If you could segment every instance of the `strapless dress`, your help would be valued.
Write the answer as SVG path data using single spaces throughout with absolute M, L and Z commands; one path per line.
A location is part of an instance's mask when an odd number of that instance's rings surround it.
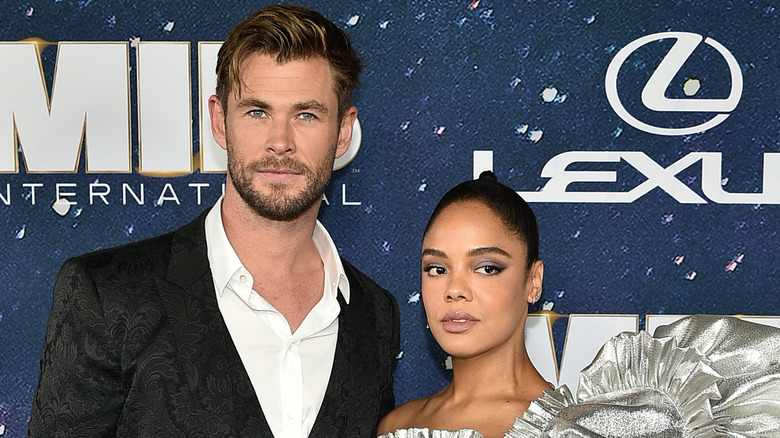
M 735 318 L 707 315 L 693 315 L 657 329 L 653 337 L 644 331 L 619 334 L 604 345 L 592 363 L 581 372 L 576 398 L 566 386 L 545 391 L 544 395 L 532 403 L 521 419 L 517 418 L 504 438 L 674 438 L 753 437 L 780 437 L 780 329 Z M 414 428 L 395 431 L 380 438 L 484 438 L 477 431 L 466 429 L 455 431 Z

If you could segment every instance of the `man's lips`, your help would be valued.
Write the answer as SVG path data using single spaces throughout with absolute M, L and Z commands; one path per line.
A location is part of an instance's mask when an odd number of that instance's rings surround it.
M 479 322 L 477 318 L 464 311 L 449 311 L 441 320 L 442 326 L 445 331 L 452 333 L 461 333 L 467 331 Z
M 296 177 L 302 174 L 301 172 L 295 170 L 289 169 L 281 169 L 268 168 L 264 169 L 258 169 L 257 172 L 268 178 L 276 180 L 284 180 Z

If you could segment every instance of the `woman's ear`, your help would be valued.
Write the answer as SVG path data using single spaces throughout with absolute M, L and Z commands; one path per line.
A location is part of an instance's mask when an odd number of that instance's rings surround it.
M 540 260 L 536 260 L 528 270 L 528 274 L 527 283 L 528 287 L 527 302 L 532 304 L 537 302 L 541 298 L 544 269 L 544 263 Z

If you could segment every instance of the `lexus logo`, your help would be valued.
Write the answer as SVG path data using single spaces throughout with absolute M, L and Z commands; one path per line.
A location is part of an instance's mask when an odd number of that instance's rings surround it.
M 663 32 L 642 37 L 632 42 L 619 51 L 608 67 L 605 80 L 605 87 L 608 100 L 614 111 L 625 121 L 633 127 L 652 134 L 672 136 L 693 134 L 705 131 L 723 122 L 736 107 L 741 97 L 743 80 L 740 68 L 734 56 L 721 44 L 709 37 L 705 39 L 700 35 L 686 32 Z M 621 67 L 630 55 L 648 43 L 671 38 L 676 40 L 645 85 L 641 94 L 641 102 L 646 108 L 657 112 L 714 113 L 715 115 L 705 122 L 693 126 L 681 127 L 668 127 L 656 126 L 639 120 L 626 109 L 619 97 L 617 86 L 617 80 Z M 666 92 L 675 76 L 702 41 L 720 54 L 728 66 L 730 74 L 731 90 L 726 99 L 682 98 L 667 98 Z

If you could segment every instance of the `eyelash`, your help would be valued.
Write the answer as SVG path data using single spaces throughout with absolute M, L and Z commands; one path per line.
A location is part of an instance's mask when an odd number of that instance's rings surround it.
M 318 119 L 318 118 L 315 114 L 307 112 L 298 114 L 298 118 L 299 118 L 305 121 L 312 121 Z M 253 109 L 248 112 L 249 115 L 256 118 L 260 118 L 266 115 L 265 111 L 261 109 Z
M 491 270 L 495 272 L 480 272 L 484 275 L 487 276 L 491 276 L 499 274 L 506 268 L 502 266 L 492 265 L 484 265 L 477 268 L 476 267 L 476 271 L 483 270 Z
M 446 273 L 446 269 L 441 266 L 435 265 L 428 265 L 423 268 L 423 271 L 430 276 L 438 276 L 442 275 Z M 436 270 L 434 274 L 430 274 L 432 270 Z M 443 271 L 444 272 L 439 272 L 439 270 Z
M 506 267 L 495 265 L 484 265 L 476 268 L 475 271 L 485 276 L 492 276 L 500 274 Z M 428 265 L 423 268 L 423 271 L 430 276 L 438 276 L 446 274 L 447 272 L 446 268 L 436 265 Z

